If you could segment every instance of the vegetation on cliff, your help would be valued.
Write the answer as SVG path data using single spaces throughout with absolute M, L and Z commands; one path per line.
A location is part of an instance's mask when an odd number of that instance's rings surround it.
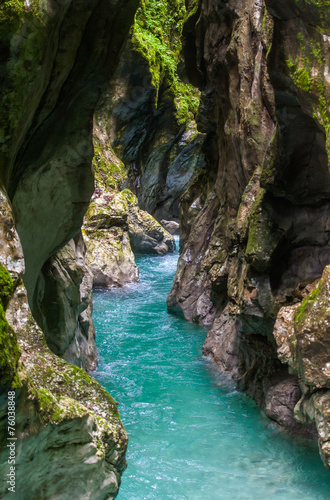
M 187 13 L 184 2 L 180 0 L 142 0 L 141 5 L 137 12 L 132 32 L 132 42 L 133 48 L 143 55 L 148 62 L 152 78 L 152 82 L 156 89 L 156 107 L 157 105 L 159 89 L 162 83 L 168 85 L 176 106 L 178 123 L 184 123 L 196 113 L 199 105 L 199 92 L 193 86 L 182 81 L 179 74 L 178 65 L 182 61 L 181 52 L 181 39 L 183 26 Z

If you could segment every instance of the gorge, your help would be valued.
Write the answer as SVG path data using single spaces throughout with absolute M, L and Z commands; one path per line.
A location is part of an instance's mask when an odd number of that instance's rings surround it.
M 144 253 L 161 263 L 172 257 L 175 246 L 172 232 L 180 232 L 180 254 L 175 277 L 167 299 L 167 309 L 177 321 L 197 323 L 206 336 L 203 353 L 220 373 L 254 401 L 277 428 L 301 438 L 317 439 L 322 463 L 330 469 L 329 193 L 330 5 L 329 0 L 142 0 L 16 0 L 0 3 L 1 102 L 0 145 L 0 287 L 1 345 L 0 462 L 1 478 L 6 478 L 8 466 L 8 394 L 15 390 L 16 486 L 17 499 L 59 498 L 103 499 L 116 497 L 126 462 L 127 434 L 121 422 L 116 402 L 93 377 L 98 359 L 92 315 L 92 288 L 131 289 L 140 277 L 134 256 Z M 11 498 L 7 483 L 3 479 L 0 496 Z

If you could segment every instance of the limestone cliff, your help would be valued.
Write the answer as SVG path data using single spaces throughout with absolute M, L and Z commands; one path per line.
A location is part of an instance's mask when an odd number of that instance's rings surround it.
M 197 131 L 195 117 L 199 101 L 199 91 L 187 82 L 181 51 L 181 35 L 183 22 L 186 16 L 184 1 L 149 0 L 141 3 L 137 13 L 127 46 L 123 54 L 111 89 L 103 95 L 97 113 L 98 122 L 109 138 L 110 143 L 117 156 L 124 162 L 129 177 L 125 184 L 138 198 L 140 207 L 147 211 L 159 221 L 163 219 L 179 221 L 179 199 L 204 165 L 204 156 L 201 151 L 205 136 Z
M 90 205 L 84 219 L 82 234 L 87 248 L 86 259 L 93 275 L 93 286 L 99 288 L 120 287 L 126 284 L 138 281 L 138 269 L 135 263 L 134 254 L 140 253 L 144 254 L 153 253 L 160 255 L 173 251 L 175 247 L 174 238 L 148 213 L 139 208 L 136 196 L 130 190 L 122 188 L 128 176 L 124 165 L 114 153 L 108 136 L 98 113 L 97 112 L 94 127 L 94 144 L 95 154 L 93 160 L 93 169 L 95 177 L 95 188 Z
M 42 310 L 39 297 L 48 293 L 43 287 L 47 279 L 45 275 L 55 263 L 47 261 L 70 240 L 78 235 L 93 189 L 93 178 L 91 163 L 93 154 L 92 139 L 92 123 L 94 110 L 103 88 L 114 72 L 137 6 L 137 0 L 124 2 L 104 0 L 85 0 L 58 2 L 54 0 L 28 2 L 3 2 L 0 7 L 1 33 L 1 99 L 3 104 L 0 128 L 0 185 L 7 193 L 12 205 L 16 227 L 23 247 L 26 269 L 24 280 L 31 308 L 36 317 Z M 68 338 L 60 349 L 65 351 L 72 339 Z M 50 320 L 43 318 L 43 324 Z M 66 300 L 63 295 L 58 300 Z
M 330 49 L 329 41 L 330 23 L 328 2 L 262 1 L 207 1 L 190 2 L 191 13 L 183 29 L 187 73 L 191 81 L 202 89 L 201 105 L 197 119 L 199 130 L 207 135 L 204 144 L 206 167 L 181 199 L 181 253 L 177 273 L 168 300 L 169 311 L 181 313 L 189 320 L 210 326 L 203 352 L 216 361 L 222 370 L 231 374 L 240 388 L 252 396 L 271 418 L 285 428 L 300 434 L 314 433 L 311 425 L 305 427 L 294 419 L 294 409 L 303 393 L 310 406 L 300 404 L 300 421 L 317 422 L 323 460 L 329 467 L 328 450 L 329 426 L 326 385 L 317 385 L 316 371 L 328 377 L 323 361 L 315 355 L 320 346 L 316 343 L 304 352 L 305 364 L 317 364 L 311 379 L 306 379 L 301 363 L 293 368 L 283 356 L 279 361 L 274 333 L 275 321 L 281 307 L 297 304 L 308 294 L 330 260 L 329 233 L 329 197 L 330 193 L 329 152 L 330 82 L 328 76 Z M 298 329 L 297 333 L 302 346 L 316 330 L 316 318 L 309 329 Z M 329 334 L 325 328 L 321 346 L 327 346 Z M 282 334 L 289 337 L 292 331 L 288 327 Z M 325 323 L 328 312 L 323 309 Z
M 15 444 L 15 493 L 18 499 L 39 498 L 52 499 L 56 495 L 63 500 L 71 495 L 74 488 L 76 498 L 114 498 L 118 490 L 121 474 L 125 466 L 125 454 L 127 443 L 127 436 L 120 420 L 116 404 L 107 392 L 88 376 L 86 372 L 65 362 L 47 347 L 45 337 L 55 353 L 65 342 L 45 325 L 45 336 L 36 323 L 29 308 L 26 291 L 22 281 L 24 269 L 23 252 L 13 223 L 9 204 L 1 197 L 0 228 L 2 246 L 0 256 L 1 370 L 0 384 L 2 391 L 0 410 L 0 442 L 8 445 L 8 391 L 14 388 L 15 414 L 14 434 L 17 440 Z M 58 334 L 69 331 L 61 322 L 75 313 L 73 286 L 66 269 L 75 270 L 77 256 L 72 260 L 73 246 L 69 244 L 56 255 L 56 264 L 52 271 L 53 281 L 48 286 L 53 287 L 55 296 L 58 291 L 56 287 L 62 285 L 61 293 L 67 294 L 66 303 L 71 298 L 72 308 L 60 309 L 64 302 L 55 303 L 43 297 L 47 311 L 46 318 L 50 318 L 52 324 L 56 324 L 51 314 L 57 314 Z M 72 321 L 74 350 L 84 349 L 87 342 L 91 358 L 85 361 L 88 366 L 95 361 L 94 342 L 88 342 L 88 337 L 82 340 L 74 331 L 76 321 Z M 5 444 L 0 451 L 0 468 L 2 477 L 6 479 L 8 472 L 8 448 Z M 7 481 L 2 481 L 0 488 L 0 497 L 9 498 Z M 72 357 L 71 351 L 57 353 L 63 358 Z M 86 480 L 74 481 L 82 474 Z M 57 276 L 62 271 L 61 281 Z M 70 476 L 66 473 L 70 467 Z M 57 480 L 53 481 L 55 473 Z M 72 267 L 68 266 L 68 259 Z
M 26 294 L 21 282 L 23 268 L 21 252 L 10 216 L 4 223 L 5 238 L 1 242 L 5 267 L 0 266 L 1 386 L 1 444 L 5 443 L 7 434 L 8 390 L 14 390 L 16 405 L 17 460 L 16 489 L 19 498 L 54 498 L 55 494 L 63 500 L 71 496 L 74 487 L 76 498 L 114 498 L 118 491 L 121 473 L 124 467 L 127 436 L 121 423 L 115 403 L 109 395 L 81 369 L 67 363 L 60 356 L 86 368 L 95 366 L 94 332 L 90 322 L 92 278 L 83 261 L 84 246 L 80 237 L 80 228 L 94 188 L 92 166 L 93 148 L 92 141 L 93 113 L 104 86 L 114 73 L 138 4 L 137 0 L 123 2 L 106 0 L 32 0 L 23 2 L 3 1 L 0 6 L 0 97 L 2 102 L 0 125 L 0 188 L 7 194 L 24 253 Z M 7 447 L 1 449 L 1 463 L 7 468 Z M 1 496 L 5 495 L 6 484 L 1 484 Z M 43 331 L 35 324 L 35 317 Z M 27 297 L 33 314 L 28 308 Z

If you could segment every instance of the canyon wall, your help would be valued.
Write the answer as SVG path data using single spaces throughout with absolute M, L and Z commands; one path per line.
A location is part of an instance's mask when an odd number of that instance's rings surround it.
M 183 23 L 187 14 L 183 0 L 165 1 L 150 0 L 141 4 L 125 50 L 121 58 L 111 89 L 102 96 L 96 116 L 98 126 L 107 136 L 114 152 L 124 164 L 128 175 L 124 186 L 130 189 L 138 198 L 139 206 L 147 211 L 159 221 L 164 220 L 179 221 L 179 206 L 180 196 L 185 192 L 204 165 L 204 156 L 201 150 L 205 135 L 197 131 L 195 118 L 199 101 L 199 91 L 187 81 L 186 72 L 181 50 L 181 35 Z
M 315 287 L 330 259 L 329 235 L 330 153 L 329 116 L 330 83 L 328 71 L 330 64 L 330 11 L 328 2 L 304 1 L 190 1 L 190 13 L 183 29 L 183 51 L 186 56 L 186 70 L 191 82 L 200 87 L 202 94 L 197 122 L 199 131 L 206 134 L 202 149 L 206 165 L 181 199 L 181 254 L 173 286 L 168 298 L 168 310 L 184 315 L 186 319 L 210 326 L 203 353 L 212 358 L 223 372 L 229 373 L 237 382 L 238 387 L 256 400 L 270 418 L 290 432 L 312 436 L 317 426 L 321 454 L 325 464 L 330 467 L 329 442 L 329 343 L 326 270 L 319 285 Z M 289 338 L 294 340 L 288 349 Z
M 0 411 L 1 467 L 2 478 L 8 473 L 7 422 L 9 396 L 14 392 L 16 408 L 16 492 L 18 498 L 69 498 L 75 490 L 75 498 L 113 499 L 117 494 L 125 461 L 127 438 L 114 401 L 81 367 L 91 370 L 96 366 L 96 353 L 91 315 L 91 298 L 92 276 L 84 262 L 85 247 L 79 231 L 94 188 L 92 167 L 93 147 L 92 139 L 94 110 L 102 92 L 114 73 L 138 4 L 137 0 L 122 2 L 114 0 L 32 0 L 24 2 L 3 1 L 0 6 L 0 95 L 2 104 L 0 124 L 0 186 L 7 198 L 1 198 L 1 256 L 0 281 L 1 347 L 0 368 L 1 406 Z M 4 482 L 1 486 L 1 496 L 11 495 Z

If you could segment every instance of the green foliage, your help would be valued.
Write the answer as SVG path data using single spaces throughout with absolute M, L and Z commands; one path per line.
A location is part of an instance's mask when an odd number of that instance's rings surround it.
M 102 146 L 95 136 L 94 139 L 94 150 L 93 167 L 97 188 L 102 186 L 106 189 L 113 189 L 117 190 L 121 188 L 127 177 L 124 165 L 112 152 L 111 147 L 107 145 L 108 150 L 113 158 L 113 162 L 105 156 Z
M 286 65 L 289 71 L 290 76 L 298 88 L 305 92 L 314 93 L 317 97 L 319 103 L 314 105 L 314 117 L 324 128 L 327 135 L 329 131 L 329 120 L 326 101 L 326 93 L 325 84 L 323 79 L 325 63 L 325 57 L 320 43 L 309 38 L 306 44 L 306 36 L 304 37 L 302 33 L 298 33 L 297 37 L 299 44 L 299 50 L 295 59 L 290 58 L 286 61 Z
M 9 0 L 11 1 L 6 1 L 1 4 L 0 7 L 0 22 L 17 20 L 23 16 L 25 11 L 24 6 L 24 2 L 20 0 Z
M 133 29 L 132 38 L 133 48 L 143 55 L 148 61 L 152 78 L 152 82 L 156 90 L 156 107 L 157 103 L 160 85 L 164 82 L 169 85 L 176 106 L 178 123 L 184 123 L 190 117 L 196 113 L 199 105 L 199 92 L 193 86 L 183 83 L 178 76 L 177 67 L 180 61 L 181 39 L 183 25 L 187 16 L 184 0 L 142 0 L 141 6 L 137 12 Z
M 17 389 L 20 385 L 19 379 L 16 370 L 18 361 L 20 354 L 15 334 L 9 324 L 5 316 L 5 312 L 3 307 L 0 303 L 0 377 L 1 385 L 7 385 Z
M 12 294 L 14 290 L 14 284 L 12 279 L 11 276 L 6 268 L 1 264 L 0 265 L 0 303 L 4 308 L 7 306 L 9 299 Z
M 319 283 L 315 288 L 303 301 L 297 311 L 295 315 L 294 323 L 296 328 L 298 327 L 300 322 L 310 313 L 311 309 L 312 308 L 315 301 L 319 295 L 322 289 L 322 288 Z
M 0 263 L 0 376 L 1 384 L 11 385 L 14 388 L 19 387 L 20 383 L 16 371 L 17 364 L 20 354 L 15 333 L 9 325 L 5 315 L 5 309 L 14 290 L 14 283 L 7 269 Z

